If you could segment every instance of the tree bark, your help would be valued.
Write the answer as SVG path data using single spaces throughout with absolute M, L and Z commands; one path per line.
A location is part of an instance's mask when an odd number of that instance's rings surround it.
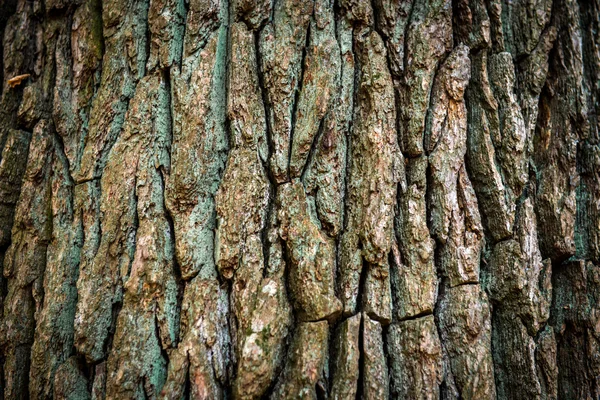
M 384 399 L 600 399 L 600 1 L 591 0 L 0 0 L 1 65 L 0 141 L 0 399 Z

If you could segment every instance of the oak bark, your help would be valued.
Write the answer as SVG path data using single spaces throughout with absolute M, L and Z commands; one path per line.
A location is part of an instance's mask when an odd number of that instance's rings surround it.
M 600 399 L 600 1 L 588 0 L 0 0 L 1 66 L 0 149 L 0 399 L 383 399 Z

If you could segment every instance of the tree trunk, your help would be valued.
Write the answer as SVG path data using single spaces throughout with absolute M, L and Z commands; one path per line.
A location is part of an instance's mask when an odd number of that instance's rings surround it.
M 0 29 L 3 33 L 0 118 L 0 387 L 3 399 L 297 399 L 599 399 L 600 393 L 600 0 L 84 0 L 0 0 Z

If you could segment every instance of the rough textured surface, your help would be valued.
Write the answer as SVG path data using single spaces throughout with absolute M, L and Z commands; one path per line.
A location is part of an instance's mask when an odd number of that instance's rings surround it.
M 147 76 L 139 82 L 128 117 L 138 101 L 151 107 L 144 124 L 139 126 L 137 121 L 126 117 L 122 139 L 127 142 L 135 140 L 136 135 L 140 136 L 137 151 L 139 157 L 135 179 L 135 189 L 137 224 L 134 253 L 127 279 L 123 287 L 123 305 L 116 321 L 112 350 L 107 363 L 107 397 L 138 397 L 144 395 L 151 397 L 160 391 L 166 374 L 166 361 L 160 352 L 173 346 L 177 339 L 179 316 L 177 304 L 177 285 L 175 281 L 173 262 L 174 254 L 171 228 L 165 215 L 163 178 L 160 171 L 169 168 L 167 155 L 170 141 L 170 126 L 164 105 L 169 96 L 164 82 L 159 76 Z M 117 154 L 122 144 L 118 141 L 112 154 Z
M 46 255 L 52 232 L 51 203 L 51 167 L 54 157 L 52 124 L 47 120 L 41 120 L 35 127 L 32 135 L 31 150 L 28 156 L 27 167 L 24 174 L 19 202 L 15 209 L 15 214 L 11 237 L 11 244 L 6 253 L 3 265 L 3 275 L 7 280 L 4 301 L 3 323 L 0 339 L 6 355 L 4 367 L 6 371 L 4 393 L 6 398 L 28 398 L 28 379 L 31 360 L 32 345 L 34 341 L 36 322 L 35 313 L 42 308 L 44 296 L 44 272 L 47 264 Z
M 385 355 L 381 324 L 377 321 L 373 321 L 367 314 L 363 313 L 362 340 L 363 364 L 362 389 L 361 398 L 372 400 L 384 398 L 388 398 L 388 371 L 387 360 Z
M 280 223 L 280 235 L 285 245 L 287 263 L 288 286 L 295 312 L 300 320 L 312 321 L 326 319 L 334 319 L 341 312 L 341 303 L 334 295 L 334 267 L 335 261 L 334 242 L 319 231 L 318 227 L 309 214 L 309 208 L 302 184 L 297 182 L 279 186 L 277 196 L 277 212 Z
M 339 91 L 340 65 L 340 49 L 336 39 L 333 12 L 330 1 L 318 0 L 315 9 L 315 17 L 309 27 L 309 35 L 302 75 L 301 89 L 298 98 L 295 117 L 295 126 L 289 159 L 290 163 L 289 168 L 290 178 L 298 177 L 306 164 L 309 153 L 323 119 L 326 114 L 332 107 Z
M 270 158 L 271 173 L 277 184 L 289 180 L 289 165 L 296 98 L 298 89 L 302 80 L 302 63 L 307 42 L 307 35 L 315 0 L 303 0 L 299 2 L 292 0 L 276 1 L 272 20 L 261 30 L 259 46 L 261 57 L 261 64 L 264 75 L 264 86 L 267 96 L 268 107 L 267 112 L 271 134 L 272 152 Z M 309 126 L 301 129 L 310 130 Z
M 211 399 L 588 399 L 600 397 L 600 84 L 600 3 L 596 0 L 106 0 L 0 0 L 0 400 Z
M 407 185 L 399 197 L 398 213 L 396 223 L 396 228 L 400 252 L 396 259 L 397 279 L 393 289 L 396 296 L 396 317 L 400 320 L 424 314 L 432 313 L 436 303 L 438 281 L 434 259 L 434 252 L 435 240 L 431 238 L 427 222 L 426 195 L 426 176 L 428 161 L 425 155 L 417 158 L 409 159 L 407 163 Z
M 490 346 L 491 336 L 491 329 L 490 306 L 486 295 L 477 284 L 470 284 L 448 288 L 441 297 L 437 314 L 441 334 L 440 338 L 447 355 L 446 371 L 449 369 L 460 398 L 471 399 L 496 398 L 494 370 Z M 451 397 L 450 393 L 445 393 L 446 396 Z
M 434 321 L 434 316 L 429 316 L 400 322 L 390 325 L 387 344 L 390 357 L 390 395 L 394 398 L 439 399 L 440 395 L 439 387 L 442 381 L 442 351 L 440 341 Z
M 398 183 L 402 169 L 402 160 L 397 141 L 393 89 L 386 61 L 386 51 L 380 36 L 374 31 L 363 30 L 355 33 L 354 40 L 360 68 L 353 130 L 350 143 L 347 189 L 347 224 L 341 239 L 341 287 L 345 315 L 355 314 L 359 302 L 364 302 L 365 311 L 373 318 L 389 322 L 391 318 L 391 304 L 388 257 L 393 239 L 393 211 Z M 361 273 L 366 275 L 364 298 L 359 300 Z
M 336 400 L 343 399 L 356 399 L 358 381 L 360 372 L 360 355 L 361 351 L 359 347 L 361 320 L 362 316 L 358 314 L 347 319 L 340 324 L 337 330 L 335 340 L 334 358 L 332 364 L 332 377 L 331 397 Z
M 294 333 L 288 352 L 287 358 L 280 382 L 275 388 L 271 396 L 272 399 L 296 399 L 300 398 L 313 399 L 317 399 L 316 387 L 317 383 L 324 371 L 323 369 L 328 349 L 328 324 L 325 320 L 318 322 L 308 322 L 300 323 Z
M 400 86 L 398 91 L 400 106 L 400 134 L 403 152 L 412 157 L 417 156 L 423 153 L 423 138 L 426 114 L 429 107 L 431 89 L 438 66 L 452 48 L 452 2 L 448 0 L 437 0 L 433 1 L 421 0 L 416 0 L 412 7 L 410 21 L 405 29 L 405 38 L 404 69 Z

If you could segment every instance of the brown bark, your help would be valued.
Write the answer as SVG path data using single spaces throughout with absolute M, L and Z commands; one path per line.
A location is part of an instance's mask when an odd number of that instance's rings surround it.
M 599 0 L 300 0 L 0 0 L 1 63 L 0 149 L 0 399 L 327 399 L 588 399 L 600 397 L 600 9 Z

